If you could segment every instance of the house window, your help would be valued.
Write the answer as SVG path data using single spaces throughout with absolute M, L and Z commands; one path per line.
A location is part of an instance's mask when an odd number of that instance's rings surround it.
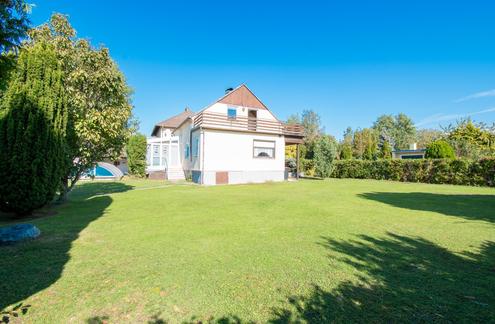
M 160 145 L 154 144 L 153 147 L 153 153 L 152 151 L 153 160 L 152 165 L 155 166 L 159 166 L 160 164 Z
M 146 157 L 147 165 L 150 165 L 151 163 L 151 146 L 152 145 L 148 144 L 147 145 Z
M 254 140 L 253 143 L 253 157 L 256 158 L 271 158 L 271 159 L 275 158 L 275 141 Z
M 199 137 L 195 137 L 197 138 L 193 138 L 192 147 L 192 156 L 194 157 L 198 157 L 199 153 Z
M 190 156 L 190 148 L 189 144 L 186 144 L 185 147 L 184 155 L 185 159 L 188 159 Z
M 228 119 L 236 119 L 237 114 L 237 110 L 234 108 L 228 108 Z

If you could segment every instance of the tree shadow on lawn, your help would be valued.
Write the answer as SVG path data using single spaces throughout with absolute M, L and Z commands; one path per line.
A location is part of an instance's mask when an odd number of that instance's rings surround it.
M 58 214 L 54 216 L 36 220 L 34 224 L 39 227 L 42 233 L 37 240 L 10 246 L 0 246 L 0 251 L 2 262 L 0 269 L 0 310 L 6 310 L 8 306 L 22 301 L 55 283 L 60 277 L 65 265 L 70 259 L 69 253 L 73 241 L 79 237 L 79 233 L 91 223 L 103 215 L 112 202 L 112 198 L 108 196 L 92 196 L 113 192 L 122 192 L 133 188 L 122 183 L 89 183 L 81 185 L 75 189 L 74 195 L 77 199 L 70 198 L 69 202 L 61 206 Z M 36 309 L 36 304 L 31 306 Z
M 85 180 L 78 184 L 75 188 L 71 193 L 69 199 L 72 200 L 82 200 L 97 196 L 125 192 L 134 189 L 134 186 L 126 184 L 122 182 L 114 181 L 99 181 Z
M 480 220 L 495 223 L 495 195 L 467 195 L 445 194 L 440 194 L 416 192 L 403 193 L 393 192 L 372 192 L 358 195 L 362 198 L 388 204 L 397 207 L 413 210 L 437 212 L 449 216 L 455 216 L 464 218 L 470 220 Z
M 493 322 L 495 315 L 495 242 L 486 241 L 482 246 L 479 253 L 455 254 L 427 240 L 388 233 L 385 238 L 375 238 L 363 235 L 354 240 L 344 242 L 326 238 L 322 245 L 330 250 L 340 252 L 343 256 L 339 259 L 359 271 L 359 282 L 343 282 L 334 290 L 328 292 L 316 285 L 308 296 L 293 296 L 288 299 L 290 307 L 275 309 L 272 323 L 283 323 L 306 322 L 312 323 L 345 322 L 474 322 Z
M 309 294 L 288 297 L 283 306 L 273 308 L 268 323 L 346 323 L 350 322 L 371 323 L 428 322 L 493 322 L 495 318 L 495 242 L 487 241 L 483 243 L 478 253 L 455 254 L 425 239 L 388 233 L 384 238 L 375 238 L 363 235 L 348 241 L 337 241 L 330 238 L 323 238 L 322 246 L 331 251 L 339 253 L 338 261 L 344 262 L 358 272 L 357 280 L 341 282 L 335 289 L 327 290 L 315 285 Z M 182 323 L 211 323 L 224 324 L 255 323 L 255 321 L 243 319 L 231 314 L 219 317 L 208 317 L 194 316 Z M 151 317 L 149 323 L 166 323 L 167 319 L 161 318 L 159 314 Z M 330 260 L 333 264 L 336 258 L 332 256 Z

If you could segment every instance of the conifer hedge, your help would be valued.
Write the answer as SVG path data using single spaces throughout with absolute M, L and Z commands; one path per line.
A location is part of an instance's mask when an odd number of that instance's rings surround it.
M 417 182 L 441 184 L 471 185 L 474 186 L 495 186 L 495 158 L 484 158 L 479 160 L 474 161 L 462 159 L 429 159 L 407 160 L 396 159 L 392 160 L 377 160 L 373 161 L 363 160 L 343 160 L 335 161 L 333 171 L 331 177 L 336 178 L 350 178 L 367 179 L 388 180 L 408 182 Z
M 1 103 L 0 108 L 0 177 L 2 184 L 0 188 L 0 210 L 11 212 L 21 215 L 43 206 L 53 199 L 60 184 L 61 179 L 71 165 L 66 152 L 66 134 L 69 122 L 67 102 L 63 84 L 63 72 L 53 49 L 49 45 L 41 43 L 22 49 L 19 55 L 17 65 Z

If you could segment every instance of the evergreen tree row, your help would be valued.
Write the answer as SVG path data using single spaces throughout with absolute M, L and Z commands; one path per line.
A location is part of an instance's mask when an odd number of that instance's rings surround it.
M 2 100 L 0 108 L 0 178 L 2 182 L 0 189 L 0 209 L 22 215 L 43 206 L 52 200 L 59 188 L 62 177 L 67 173 L 71 163 L 67 158 L 66 152 L 67 148 L 66 139 L 67 132 L 73 130 L 70 126 L 66 94 L 64 88 L 63 72 L 54 50 L 49 44 L 41 43 L 21 49 L 16 67 Z

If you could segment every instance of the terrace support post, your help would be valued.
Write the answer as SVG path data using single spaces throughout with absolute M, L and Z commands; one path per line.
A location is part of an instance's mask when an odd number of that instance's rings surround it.
M 299 161 L 300 151 L 299 144 L 296 144 L 296 179 L 299 179 Z

